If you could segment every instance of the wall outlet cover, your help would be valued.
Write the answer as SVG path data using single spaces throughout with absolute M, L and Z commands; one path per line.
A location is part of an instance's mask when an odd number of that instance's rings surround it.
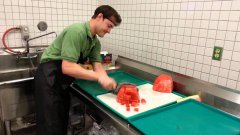
M 221 61 L 222 54 L 223 52 L 223 48 L 221 47 L 214 46 L 213 52 L 212 59 L 215 60 Z

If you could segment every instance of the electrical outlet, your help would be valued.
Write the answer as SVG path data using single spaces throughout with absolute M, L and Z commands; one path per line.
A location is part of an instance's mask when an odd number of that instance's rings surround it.
M 214 46 L 213 52 L 212 59 L 215 60 L 221 61 L 222 54 L 223 52 L 223 48 L 221 47 Z

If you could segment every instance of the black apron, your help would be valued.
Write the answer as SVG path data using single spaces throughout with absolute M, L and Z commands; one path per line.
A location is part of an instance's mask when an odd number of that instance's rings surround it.
M 35 86 L 35 93 L 36 109 L 37 131 L 37 135 L 67 135 L 68 119 L 69 115 L 70 97 L 69 91 L 68 89 L 70 84 L 73 82 L 74 78 L 71 77 L 63 74 L 62 71 L 61 64 L 62 66 L 62 60 L 55 60 L 57 61 L 52 61 L 44 63 L 41 63 L 38 67 L 34 80 Z M 84 63 L 83 54 L 81 53 L 78 63 Z

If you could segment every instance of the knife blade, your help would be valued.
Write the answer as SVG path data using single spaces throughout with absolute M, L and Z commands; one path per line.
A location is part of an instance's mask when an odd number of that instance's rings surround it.
M 117 83 L 117 85 L 116 89 L 111 92 L 116 95 L 117 95 L 122 86 L 127 85 L 132 85 L 137 86 L 135 84 L 126 82 L 122 82 L 124 83 Z M 137 90 L 138 90 L 138 89 L 137 88 Z

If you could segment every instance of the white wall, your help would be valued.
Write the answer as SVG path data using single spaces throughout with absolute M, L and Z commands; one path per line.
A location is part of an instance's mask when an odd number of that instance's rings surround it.
M 54 31 L 58 33 L 62 31 L 64 27 L 68 26 L 70 24 L 79 22 L 88 21 L 91 17 L 93 15 L 94 11 L 97 6 L 97 0 L 0 0 L 0 37 L 2 38 L 3 33 L 8 29 L 14 27 L 21 25 L 27 25 L 30 30 L 30 38 L 34 37 L 50 32 Z M 16 32 L 8 34 L 6 41 L 8 46 L 13 47 L 25 47 L 25 42 L 21 38 L 20 32 L 16 31 Z M 54 35 L 49 35 L 49 36 L 41 38 L 42 39 L 30 41 L 30 46 L 43 45 L 48 45 L 54 40 Z M 47 31 L 41 32 L 37 29 L 37 25 L 39 21 L 46 21 L 48 25 Z M 0 48 L 3 48 L 2 42 L 0 42 Z
M 121 25 L 111 32 L 112 33 L 101 40 L 105 50 L 109 50 L 116 55 L 121 55 L 132 59 L 150 64 L 159 67 L 183 74 L 209 82 L 235 89 L 240 90 L 240 79 L 239 75 L 240 67 L 240 27 L 239 23 L 240 9 L 240 0 L 234 0 L 159 0 L 99 0 L 99 4 L 106 4 L 108 3 L 118 10 L 122 17 L 123 21 Z M 212 60 L 213 46 L 218 46 L 223 47 L 223 55 L 221 61 Z
M 111 31 L 113 32 L 100 39 L 103 45 L 103 49 L 113 53 L 115 56 L 120 55 L 166 69 L 216 84 L 228 87 L 234 89 L 240 90 L 240 79 L 239 75 L 240 67 L 240 28 L 239 24 L 240 8 L 240 0 L 231 1 L 217 0 L 0 0 L 0 38 L 6 29 L 21 25 L 25 25 L 29 26 L 30 32 L 30 37 L 38 36 L 45 33 L 54 31 L 59 33 L 68 25 L 73 23 L 86 21 L 90 19 L 97 5 L 109 4 L 119 11 L 123 20 L 122 24 Z M 11 47 L 24 47 L 26 43 L 21 40 L 20 32 L 10 33 L 7 39 L 7 44 Z M 220 46 L 224 48 L 222 60 L 218 61 L 212 60 L 213 46 Z M 49 45 L 55 37 L 52 35 L 31 42 L 30 46 L 41 45 Z M 49 27 L 46 32 L 40 32 L 37 28 L 38 21 L 46 21 Z M 0 48 L 3 48 L 2 42 L 0 42 Z

